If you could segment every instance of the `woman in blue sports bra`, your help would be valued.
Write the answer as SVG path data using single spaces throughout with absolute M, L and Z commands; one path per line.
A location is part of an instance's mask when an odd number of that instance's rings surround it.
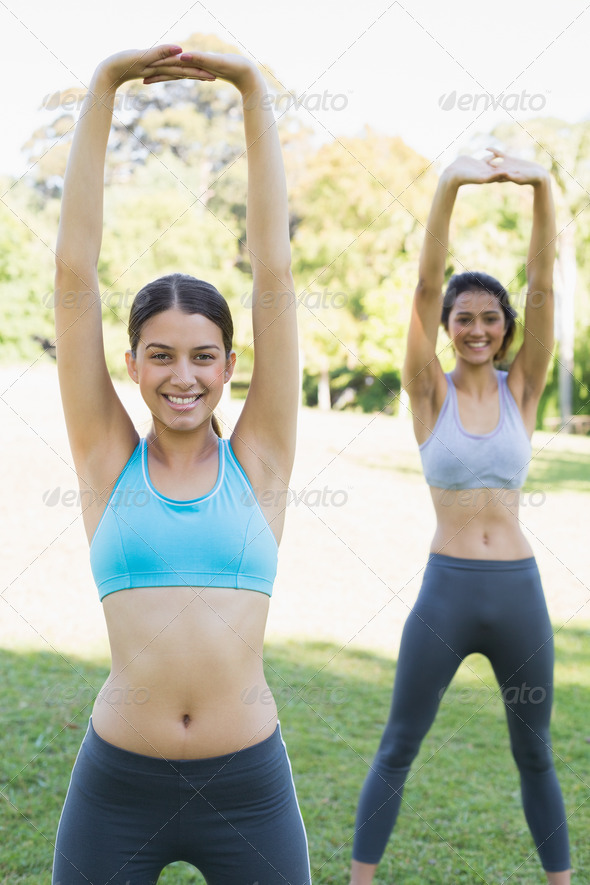
M 307 843 L 287 756 L 263 670 L 263 638 L 284 518 L 284 502 L 294 456 L 298 389 L 296 317 L 290 253 L 286 187 L 278 136 L 264 81 L 255 65 L 240 56 L 190 52 L 168 45 L 116 54 L 97 67 L 77 125 L 66 174 L 57 248 L 56 321 L 58 371 L 69 439 L 82 491 L 92 490 L 84 516 L 93 572 L 104 608 L 112 653 L 112 669 L 96 700 L 89 727 L 76 760 L 58 830 L 53 871 L 53 885 L 152 885 L 167 864 L 184 860 L 199 869 L 209 885 L 310 883 Z M 105 364 L 97 270 L 101 241 L 104 162 L 116 91 L 125 82 L 139 78 L 146 84 L 182 78 L 229 81 L 242 96 L 248 167 L 247 237 L 253 275 L 253 331 L 255 362 L 248 397 L 229 441 L 221 438 L 213 412 L 233 371 L 232 322 L 226 302 L 214 286 L 182 273 L 149 282 L 136 296 L 129 319 L 128 371 L 153 415 L 148 437 L 141 439 L 115 391 Z
M 441 176 L 428 220 L 413 305 L 403 379 L 412 407 L 414 428 L 437 517 L 437 525 L 419 596 L 406 622 L 401 641 L 390 715 L 377 753 L 362 790 L 357 811 L 351 879 L 352 885 L 370 884 L 394 826 L 410 766 L 435 717 L 441 698 L 464 657 L 476 651 L 489 657 L 504 699 L 512 752 L 519 771 L 524 813 L 548 881 L 554 885 L 569 885 L 571 880 L 566 815 L 552 759 L 549 729 L 553 686 L 553 637 L 536 562 L 518 519 L 519 491 L 525 479 L 531 454 L 530 442 L 553 344 L 553 278 L 555 222 L 549 174 L 540 166 L 494 151 L 485 161 L 460 156 Z M 451 215 L 459 186 L 498 181 L 532 185 L 534 194 L 532 234 L 527 265 L 528 288 L 524 340 L 507 373 L 496 370 L 493 362 L 503 358 L 513 338 L 515 315 L 503 286 L 487 274 L 466 272 L 452 277 L 441 299 Z M 438 362 L 436 344 L 441 315 L 456 355 L 455 369 L 446 376 Z

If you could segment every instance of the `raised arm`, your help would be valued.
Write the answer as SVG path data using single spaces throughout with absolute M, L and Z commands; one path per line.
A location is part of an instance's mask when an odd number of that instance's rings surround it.
M 405 361 L 402 372 L 402 381 L 415 407 L 417 399 L 435 397 L 442 372 L 436 353 L 436 345 L 442 310 L 442 291 L 448 247 L 450 220 L 461 181 L 452 167 L 448 167 L 442 174 L 437 187 L 427 222 L 419 264 L 418 283 L 414 294 Z
M 287 190 L 278 133 L 265 82 L 256 70 L 244 99 L 244 116 L 248 163 L 247 239 L 253 274 L 253 301 L 254 367 L 251 385 L 238 431 L 255 440 L 263 455 L 288 482 L 295 453 L 295 439 L 299 393 L 298 344 L 295 295 L 291 267 Z
M 291 265 L 287 191 L 279 138 L 272 108 L 272 97 L 268 94 L 266 83 L 254 63 L 240 56 L 228 54 L 185 52 L 176 61 L 179 75 L 183 75 L 196 65 L 233 84 L 242 95 L 248 168 L 247 241 L 253 276 L 252 316 L 254 347 L 254 368 L 247 399 L 232 437 L 232 445 L 249 476 L 264 476 L 266 487 L 288 482 L 294 457 L 299 388 L 296 307 Z
M 101 306 L 97 270 L 102 237 L 104 164 L 116 90 L 124 81 L 149 76 L 153 71 L 149 64 L 181 51 L 179 47 L 167 45 L 146 51 L 121 52 L 101 63 L 95 71 L 77 123 L 66 171 L 56 252 L 55 311 L 58 374 L 69 439 L 77 469 L 101 485 L 102 469 L 95 470 L 93 465 L 103 464 L 105 453 L 120 466 L 121 458 L 134 447 L 137 434 L 114 389 L 106 365 L 103 342 Z M 105 479 L 110 473 L 110 466 L 105 462 Z
M 550 173 L 538 164 L 506 156 L 497 152 L 501 160 L 502 180 L 522 184 L 530 184 L 534 190 L 532 231 L 527 260 L 527 292 L 523 343 L 511 366 L 509 373 L 509 384 L 527 423 L 534 427 L 537 405 L 545 385 L 546 374 L 554 344 L 554 303 L 553 276 L 555 256 L 556 225 Z
M 450 222 L 459 187 L 466 184 L 480 184 L 498 180 L 500 173 L 493 164 L 495 157 L 492 153 L 489 158 L 483 160 L 462 156 L 456 159 L 441 175 L 428 218 L 419 265 L 419 278 L 413 301 L 405 361 L 402 372 L 402 382 L 410 397 L 416 432 L 420 438 L 432 430 L 433 419 L 439 412 L 446 393 L 446 386 L 443 373 L 436 353 L 436 345 L 442 310 L 442 291 L 447 254 Z

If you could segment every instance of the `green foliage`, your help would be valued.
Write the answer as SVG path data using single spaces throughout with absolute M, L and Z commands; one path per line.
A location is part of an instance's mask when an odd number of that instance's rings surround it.
M 350 407 L 388 409 L 383 396 L 400 373 L 423 232 L 437 177 L 427 161 L 398 139 L 367 130 L 357 137 L 336 139 L 318 148 L 313 135 L 288 111 L 279 122 L 290 192 L 292 251 L 307 401 L 312 404 L 319 374 L 330 372 L 333 403 L 346 391 Z M 251 364 L 251 326 L 247 307 L 252 278 L 245 245 L 246 169 L 241 108 L 237 92 L 223 82 L 174 81 L 147 88 L 133 82 L 118 97 L 107 159 L 104 238 L 99 267 L 108 364 L 115 374 L 122 374 L 128 310 L 135 292 L 150 279 L 178 270 L 212 281 L 227 298 L 235 317 L 235 344 Z M 51 96 L 46 103 L 48 123 L 32 135 L 24 148 L 33 166 L 26 182 L 5 182 L 0 215 L 0 345 L 3 358 L 37 358 L 53 336 L 49 294 L 53 284 L 53 252 L 65 164 L 83 91 L 73 89 Z M 584 210 L 590 190 L 590 124 L 541 119 L 499 127 L 493 134 L 504 143 L 553 167 L 560 229 L 575 227 L 578 266 L 574 412 L 589 413 L 590 251 L 590 213 Z M 454 214 L 447 274 L 477 268 L 498 277 L 509 290 L 519 312 L 517 343 L 521 340 L 532 200 L 529 188 L 506 186 L 462 188 Z M 539 422 L 558 414 L 556 373 L 552 373 L 541 405 Z M 215 36 L 194 34 L 183 44 L 218 51 L 238 51 Z M 452 353 L 441 330 L 439 348 L 444 369 L 452 366 Z
M 391 415 L 398 414 L 398 399 L 401 388 L 400 372 L 394 371 L 384 371 L 378 374 L 368 373 L 361 369 L 353 370 L 342 368 L 330 373 L 330 386 L 332 406 L 339 409 L 357 408 L 365 412 L 380 412 Z M 304 378 L 304 401 L 306 406 L 315 406 L 318 402 L 318 392 L 319 376 L 306 372 Z
M 38 212 L 38 197 L 22 182 L 4 182 L 2 200 L 0 204 L 0 354 L 3 360 L 33 360 L 43 356 L 43 343 L 53 339 L 52 289 L 53 259 L 50 245 L 55 236 L 54 230 L 55 216 L 51 211 Z
M 428 212 L 428 189 L 433 183 L 424 173 L 428 163 L 399 140 L 367 132 L 362 138 L 342 139 L 324 146 L 309 157 L 304 174 L 297 176 L 297 189 L 291 194 L 291 205 L 298 220 L 293 239 L 293 270 L 298 291 L 313 292 L 324 309 L 299 313 L 306 372 L 311 376 L 305 387 L 309 403 L 315 402 L 318 372 L 329 368 L 333 380 L 332 399 L 336 401 L 342 392 L 341 379 L 348 378 L 347 392 L 353 395 L 350 404 L 367 409 L 372 402 L 380 410 L 391 397 L 384 376 L 399 376 L 416 270 L 409 253 L 419 249 L 419 219 Z

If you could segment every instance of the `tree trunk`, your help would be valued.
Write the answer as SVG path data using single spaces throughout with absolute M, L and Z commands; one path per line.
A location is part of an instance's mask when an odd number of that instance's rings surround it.
M 571 420 L 573 409 L 575 306 L 575 292 L 577 268 L 576 262 L 575 241 L 576 226 L 573 220 L 558 236 L 558 255 L 556 265 L 556 336 L 558 343 L 558 381 L 560 416 L 565 432 L 573 432 Z
M 327 360 L 322 361 L 318 386 L 318 406 L 321 411 L 329 411 L 331 408 L 330 383 L 329 370 L 329 365 Z
M 398 416 L 405 420 L 410 418 L 412 413 L 411 412 L 409 397 L 407 391 L 402 387 L 400 391 L 399 397 L 399 401 Z
M 299 350 L 299 406 L 300 410 L 305 404 L 304 389 L 303 387 L 304 381 L 305 355 L 302 347 Z

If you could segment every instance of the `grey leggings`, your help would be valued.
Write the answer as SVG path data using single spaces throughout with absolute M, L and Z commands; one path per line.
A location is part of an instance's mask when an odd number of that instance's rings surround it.
M 311 885 L 306 836 L 295 793 L 290 766 L 278 725 L 272 737 L 242 751 L 218 757 L 193 760 L 166 760 L 128 752 L 102 740 L 90 724 L 76 760 L 58 830 L 52 885 L 154 885 L 163 868 L 174 861 L 185 861 L 197 867 L 210 885 Z
M 549 728 L 553 685 L 553 637 L 535 558 L 513 561 L 470 560 L 431 554 L 418 598 L 405 624 L 400 647 L 391 709 L 379 749 L 363 786 L 357 811 L 353 856 L 356 861 L 372 864 L 379 863 L 396 821 L 402 797 L 404 783 L 422 740 L 434 721 L 441 698 L 464 657 L 477 651 L 488 656 L 503 694 L 512 752 L 520 773 L 522 799 L 526 818 L 545 871 L 556 872 L 569 869 L 568 833 L 563 802 L 552 759 Z

